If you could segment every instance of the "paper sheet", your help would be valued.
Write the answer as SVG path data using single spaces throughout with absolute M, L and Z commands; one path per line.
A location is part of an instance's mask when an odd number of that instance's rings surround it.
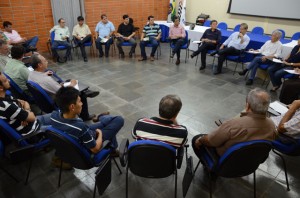
M 76 85 L 73 87 L 76 88 L 78 91 L 79 89 L 78 80 L 76 80 Z M 71 82 L 65 82 L 64 85 L 64 87 L 66 87 L 70 86 Z
M 279 59 L 273 58 L 272 61 L 276 63 L 281 63 L 283 62 Z
M 202 41 L 193 41 L 192 43 L 198 44 L 202 43 Z
M 295 70 L 291 70 L 285 69 L 284 71 L 288 72 L 288 73 L 300 75 L 299 73 L 298 72 L 297 74 Z
M 287 109 L 286 105 L 283 104 L 278 101 L 275 101 L 271 103 L 270 106 L 272 109 L 278 112 L 282 115 L 283 115 L 288 111 L 288 107 Z

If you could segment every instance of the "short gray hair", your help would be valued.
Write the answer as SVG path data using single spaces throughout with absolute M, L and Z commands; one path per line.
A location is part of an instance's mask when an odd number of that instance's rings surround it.
M 270 98 L 269 94 L 265 91 L 259 88 L 254 88 L 256 89 L 252 89 L 248 94 L 246 100 L 250 107 L 253 113 L 261 114 L 265 114 L 267 113 L 270 102 Z
M 272 34 L 276 34 L 278 39 L 280 39 L 282 36 L 282 32 L 278 30 L 274 30 L 272 33 Z

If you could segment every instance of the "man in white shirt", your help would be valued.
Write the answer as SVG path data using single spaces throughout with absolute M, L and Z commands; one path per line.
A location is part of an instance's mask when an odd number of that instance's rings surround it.
M 257 68 L 258 68 L 260 64 L 269 64 L 273 62 L 271 61 L 274 57 L 277 58 L 281 55 L 282 47 L 282 43 L 279 41 L 282 35 L 281 31 L 277 30 L 275 30 L 272 34 L 271 40 L 267 41 L 260 49 L 256 50 L 250 49 L 250 51 L 258 52 L 261 54 L 257 56 L 256 56 L 247 67 L 247 68 L 240 72 L 239 71 L 239 75 L 245 75 L 249 69 L 250 71 L 251 69 L 251 73 L 246 85 L 252 85 L 256 74 Z
M 78 24 L 74 26 L 72 35 L 73 35 L 74 38 L 76 43 L 80 48 L 82 56 L 84 60 L 84 62 L 87 62 L 88 60 L 86 55 L 85 48 L 84 44 L 87 43 L 91 42 L 91 32 L 88 25 L 84 23 L 84 18 L 81 16 L 80 16 L 77 18 Z
M 52 42 L 52 46 L 51 46 L 53 58 L 55 58 L 57 61 L 58 62 L 62 63 L 67 61 L 67 57 L 69 57 L 71 52 L 71 45 L 68 41 L 69 36 L 70 38 L 70 33 L 68 28 L 69 27 L 65 26 L 65 20 L 62 18 L 61 17 L 58 21 L 59 25 L 54 26 L 49 32 L 50 32 L 50 37 L 51 39 L 51 34 L 54 30 L 55 37 L 54 35 L 54 41 Z M 64 60 L 61 60 L 57 52 L 57 49 L 55 49 L 59 46 L 65 46 L 66 48 L 66 53 L 63 59 Z
M 250 40 L 249 36 L 245 33 L 247 33 L 248 26 L 246 23 L 242 23 L 240 27 L 240 31 L 239 32 L 235 32 L 229 36 L 229 38 L 224 42 L 216 53 L 211 53 L 211 55 L 219 54 L 218 63 L 217 69 L 214 71 L 214 75 L 220 74 L 222 71 L 222 69 L 223 63 L 228 55 L 240 55 L 242 49 L 243 51 L 247 46 L 249 44 Z

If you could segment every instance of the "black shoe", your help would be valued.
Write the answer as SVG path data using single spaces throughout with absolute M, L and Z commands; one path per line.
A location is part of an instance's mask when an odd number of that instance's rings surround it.
M 180 64 L 180 59 L 177 59 L 175 64 L 178 65 Z
M 120 56 L 123 60 L 125 58 L 125 54 L 123 53 L 121 53 Z
M 109 55 L 108 53 L 105 53 L 105 54 L 106 59 Z
M 59 63 L 63 63 L 66 62 L 59 57 L 57 57 L 57 62 Z
M 216 75 L 220 74 L 222 72 L 220 71 L 214 71 L 213 74 Z
M 103 53 L 100 53 L 99 56 L 99 58 L 102 58 L 103 57 Z
M 213 56 L 217 54 L 218 52 L 219 51 L 215 51 L 211 53 L 210 56 Z
M 199 70 L 203 70 L 207 67 L 202 65 L 199 69 Z
M 192 59 L 196 56 L 192 54 L 190 57 L 192 58 L 190 59 Z
M 97 116 L 95 114 L 91 114 L 87 117 L 82 118 L 83 121 L 88 121 L 93 119 Z
M 246 83 L 246 85 L 252 85 L 253 83 L 253 79 L 248 79 Z
M 241 76 L 244 76 L 248 71 L 248 69 L 244 69 L 243 71 L 237 73 Z
M 133 53 L 131 52 L 129 52 L 129 58 L 132 58 L 133 57 Z
M 87 57 L 84 57 L 84 62 L 88 62 L 88 61 Z
M 95 91 L 87 90 L 83 93 L 87 96 L 85 97 L 93 98 L 99 95 L 100 92 L 99 91 Z

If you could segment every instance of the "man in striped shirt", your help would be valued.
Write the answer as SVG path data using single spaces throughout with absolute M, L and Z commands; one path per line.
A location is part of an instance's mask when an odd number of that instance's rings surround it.
M 159 106 L 159 117 L 146 118 L 142 118 L 138 120 L 132 132 L 133 137 L 138 140 L 155 140 L 163 142 L 171 145 L 175 147 L 181 147 L 187 142 L 187 138 L 188 132 L 185 126 L 179 125 L 176 120 L 176 118 L 182 106 L 181 99 L 176 95 L 167 95 L 161 99 Z
M 149 23 L 146 25 L 144 27 L 143 31 L 141 35 L 140 47 L 141 51 L 141 58 L 137 59 L 140 61 L 142 61 L 147 60 L 147 56 L 146 54 L 145 47 L 147 44 L 151 44 L 152 46 L 152 50 L 150 56 L 150 60 L 152 61 L 156 60 L 154 59 L 155 53 L 159 44 L 159 42 L 161 35 L 161 30 L 159 26 L 159 25 L 154 23 L 154 16 L 149 16 L 148 19 Z

